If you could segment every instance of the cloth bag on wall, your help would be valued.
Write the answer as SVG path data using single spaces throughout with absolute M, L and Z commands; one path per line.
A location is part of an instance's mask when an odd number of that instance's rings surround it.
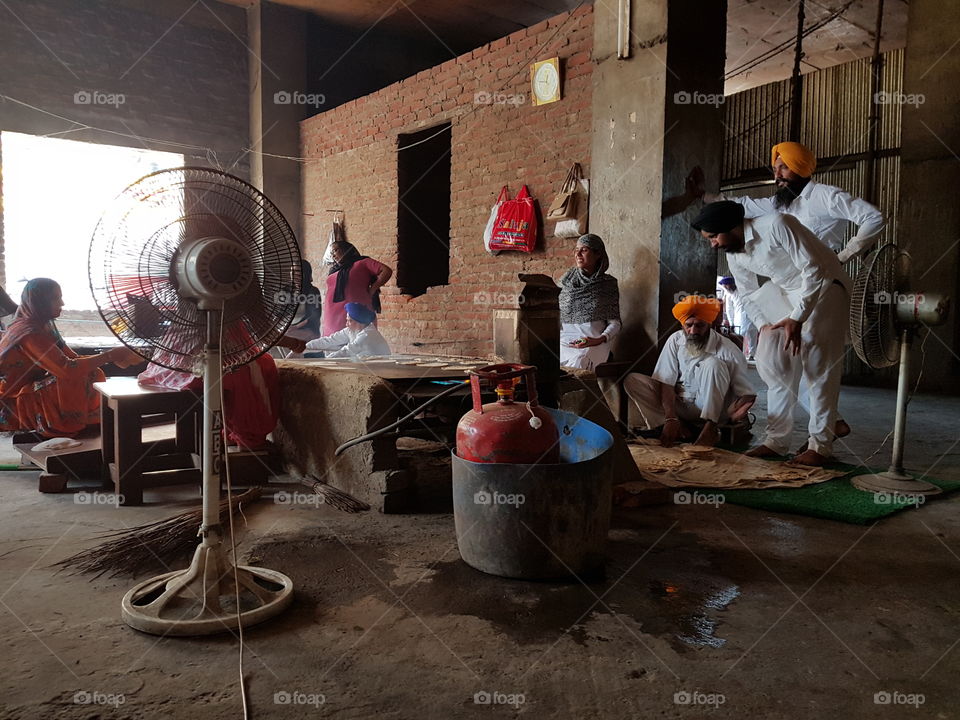
M 500 251 L 491 249 L 491 243 L 494 229 L 501 204 L 509 197 L 508 191 L 505 185 L 501 190 L 496 202 L 492 206 L 488 221 L 483 234 L 483 241 L 485 250 L 493 255 L 498 255 Z
M 340 241 L 346 241 L 346 232 L 345 228 L 344 215 L 342 211 L 336 211 L 334 215 L 333 222 L 328 240 L 328 244 L 323 257 L 322 263 L 330 265 L 334 264 L 332 249 L 334 243 Z
M 564 238 L 576 238 L 588 232 L 589 198 L 589 180 L 582 178 L 577 181 L 576 198 L 576 217 L 569 219 L 561 220 L 556 223 L 554 230 L 554 236 Z
M 579 180 L 582 179 L 582 170 L 579 163 L 574 163 L 569 170 L 560 191 L 549 208 L 545 220 L 550 221 L 558 221 L 577 218 L 577 208 Z
M 500 204 L 496 219 L 490 244 L 490 250 L 514 250 L 526 252 L 532 252 L 536 243 L 538 224 L 533 198 L 529 194 L 528 189 L 525 184 L 514 199 L 506 199 Z

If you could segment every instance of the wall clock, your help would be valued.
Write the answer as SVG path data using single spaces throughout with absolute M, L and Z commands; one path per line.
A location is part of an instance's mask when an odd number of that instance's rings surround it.
M 561 85 L 559 61 L 557 56 L 531 65 L 531 85 L 533 105 L 542 105 L 554 102 L 561 98 Z

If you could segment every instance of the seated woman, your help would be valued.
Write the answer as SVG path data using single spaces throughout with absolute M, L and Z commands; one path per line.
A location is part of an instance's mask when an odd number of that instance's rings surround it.
M 379 288 L 389 280 L 393 273 L 392 269 L 386 265 L 366 256 L 361 255 L 355 246 L 348 242 L 340 240 L 333 243 L 332 248 L 334 263 L 330 268 L 327 280 L 322 312 L 322 327 L 324 336 L 329 336 L 345 327 L 347 317 L 345 308 L 347 303 L 358 303 L 372 309 L 375 313 L 381 311 L 379 295 Z
M 61 287 L 49 278 L 34 278 L 26 284 L 14 319 L 0 341 L 0 430 L 34 432 L 49 438 L 75 436 L 89 426 L 98 426 L 100 421 L 100 397 L 91 384 L 105 380 L 101 367 L 110 363 L 123 367 L 140 362 L 140 357 L 125 347 L 115 348 L 97 355 L 80 357 L 65 344 L 53 321 L 60 315 L 63 305 Z
M 280 393 L 279 374 L 273 358 L 269 353 L 263 353 L 254 360 L 224 373 L 222 377 L 224 430 L 228 444 L 251 450 L 258 450 L 268 446 L 267 437 L 275 428 L 280 416 Z M 145 371 L 138 376 L 138 383 L 145 385 L 175 390 L 189 389 L 198 393 L 203 391 L 203 379 L 190 373 L 169 369 L 151 362 Z M 304 350 L 304 341 L 284 335 L 276 344 L 298 353 Z M 226 332 L 246 332 L 235 329 Z
M 330 335 L 309 341 L 306 346 L 308 350 L 324 350 L 326 358 L 338 358 L 361 359 L 365 357 L 390 355 L 391 351 L 386 341 L 374 325 L 375 313 L 369 308 L 358 303 L 346 303 L 346 327 Z
M 560 365 L 567 367 L 591 370 L 609 358 L 609 341 L 621 330 L 618 281 L 608 274 L 609 260 L 602 239 L 592 233 L 578 238 L 575 253 L 575 266 L 567 271 L 560 280 L 561 290 L 559 297 L 561 324 L 560 347 Z

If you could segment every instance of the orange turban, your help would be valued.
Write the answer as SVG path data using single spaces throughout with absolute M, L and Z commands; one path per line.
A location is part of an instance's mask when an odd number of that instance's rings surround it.
M 773 146 L 771 152 L 771 165 L 775 164 L 778 156 L 782 158 L 788 168 L 802 177 L 807 178 L 811 177 L 816 167 L 816 156 L 807 148 L 798 142 L 783 142 Z
M 714 298 L 710 298 L 700 295 L 687 295 L 684 299 L 675 305 L 672 311 L 673 315 L 680 323 L 684 323 L 691 315 L 709 324 L 713 323 L 722 311 L 723 306 L 721 301 Z

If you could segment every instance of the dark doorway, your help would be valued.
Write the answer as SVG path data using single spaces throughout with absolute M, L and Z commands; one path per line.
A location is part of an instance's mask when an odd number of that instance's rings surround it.
M 449 284 L 451 135 L 450 124 L 446 123 L 414 133 L 398 135 L 398 243 L 397 284 L 403 294 L 414 296 L 422 295 L 429 287 Z

